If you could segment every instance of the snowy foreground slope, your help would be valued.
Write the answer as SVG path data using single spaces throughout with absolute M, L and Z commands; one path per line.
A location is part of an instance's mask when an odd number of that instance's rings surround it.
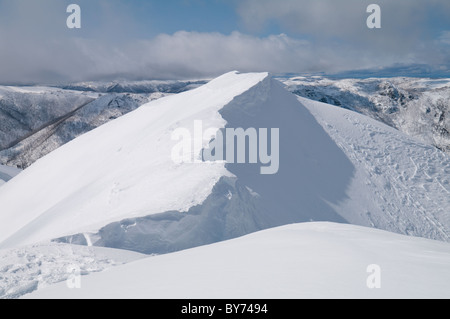
M 450 244 L 399 235 L 377 230 L 348 225 L 325 223 L 306 223 L 286 226 L 257 233 L 233 240 L 166 255 L 151 257 L 81 278 L 81 289 L 68 289 L 65 282 L 38 291 L 25 297 L 30 298 L 179 298 L 183 299 L 210 298 L 248 299 L 271 298 L 450 298 Z M 367 282 L 371 274 L 367 272 L 368 265 L 380 266 L 381 289 L 368 289 Z
M 449 241 L 449 157 L 442 152 L 418 142 L 395 130 L 362 115 L 297 98 L 267 74 L 239 74 L 233 71 L 197 89 L 157 100 L 76 139 L 43 158 L 0 189 L 0 249 L 55 239 L 64 242 L 127 249 L 149 254 L 171 252 L 230 239 L 264 229 L 292 223 L 315 221 L 345 222 L 388 230 L 392 232 Z M 172 149 L 179 141 L 172 141 L 172 133 L 178 128 L 186 128 L 193 132 L 194 121 L 203 120 L 203 127 L 229 128 L 280 128 L 280 171 L 274 175 L 260 175 L 261 165 L 226 164 L 222 162 L 176 164 L 171 157 Z M 209 137 L 201 142 L 204 148 L 211 141 Z
M 33 245 L 5 250 L 0 250 L 0 299 L 16 299 L 27 294 L 54 284 L 68 280 L 73 273 L 75 271 L 84 276 L 143 258 L 148 256 L 133 252 L 99 247 L 89 247 L 52 243 Z

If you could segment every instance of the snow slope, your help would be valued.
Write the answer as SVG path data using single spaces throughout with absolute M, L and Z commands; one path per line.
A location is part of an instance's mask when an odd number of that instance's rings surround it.
M 332 79 L 319 76 L 307 76 L 281 79 L 293 93 L 303 97 L 330 104 L 359 112 L 394 127 L 423 142 L 437 147 L 445 151 L 450 151 L 450 79 L 408 78 L 404 77 L 392 78 L 346 79 Z
M 375 227 L 399 233 L 442 240 L 449 240 L 448 156 L 434 148 L 421 144 L 385 125 L 358 114 L 297 98 L 267 74 L 241 74 L 232 72 L 194 90 L 154 101 L 71 142 L 38 161 L 19 176 L 0 189 L 0 247 L 11 247 L 54 239 L 64 242 L 127 249 L 149 254 L 171 252 L 230 239 L 263 229 L 299 222 L 328 221 Z M 176 164 L 171 159 L 172 147 L 179 142 L 171 139 L 172 132 L 179 127 L 193 129 L 194 120 L 202 120 L 204 127 L 280 128 L 280 171 L 274 175 L 260 175 L 260 165 L 214 163 Z M 203 140 L 204 148 L 210 142 Z
M 402 133 L 368 117 L 357 113 L 299 97 L 299 101 L 310 111 L 351 161 L 356 169 L 354 177 L 347 191 L 348 198 L 335 207 L 336 211 L 350 223 L 372 227 L 409 235 L 448 241 L 450 240 L 450 156 L 436 148 L 422 143 Z
M 229 241 L 166 255 L 151 257 L 81 278 L 81 289 L 68 289 L 64 282 L 35 292 L 25 298 L 135 298 L 216 299 L 335 298 L 450 298 L 450 244 L 403 236 L 382 231 L 348 225 L 325 223 L 307 223 L 286 226 L 257 233 Z M 381 269 L 381 289 L 369 289 L 366 283 L 371 274 L 367 272 L 369 265 L 378 265 Z
M 0 250 L 0 299 L 16 299 L 24 295 L 51 285 L 57 283 L 66 281 L 72 274 L 73 270 L 79 271 L 80 275 L 87 275 L 91 273 L 100 272 L 115 266 L 131 262 L 148 256 L 143 255 L 136 253 L 127 251 L 96 247 L 86 247 L 51 243 L 53 244 L 35 245 L 7 250 Z
M 223 163 L 205 163 L 201 165 L 176 165 L 171 158 L 171 152 L 175 142 L 171 140 L 171 133 L 178 127 L 191 127 L 194 120 L 203 120 L 205 127 L 221 127 L 225 123 L 217 111 L 234 98 L 266 78 L 268 74 L 237 74 L 231 73 L 196 90 L 158 100 L 84 135 L 60 148 L 37 162 L 0 190 L 0 201 L 2 205 L 0 216 L 0 247 L 27 244 L 85 231 L 97 230 L 106 224 L 126 218 L 139 217 L 173 210 L 184 211 L 203 202 L 221 177 L 231 175 L 226 170 Z

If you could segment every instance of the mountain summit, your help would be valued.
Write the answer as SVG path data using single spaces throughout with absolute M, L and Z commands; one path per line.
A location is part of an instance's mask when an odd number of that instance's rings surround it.
M 282 84 L 266 73 L 242 74 L 233 71 L 193 90 L 153 101 L 72 141 L 41 159 L 12 180 L 0 188 L 0 249 L 50 240 L 127 249 L 147 253 L 165 253 L 233 238 L 264 229 L 298 222 L 327 221 L 373 227 L 404 234 L 448 241 L 450 220 L 445 212 L 450 208 L 448 173 L 449 157 L 438 150 L 420 143 L 385 125 L 358 114 L 297 97 L 287 91 Z M 174 161 L 173 154 L 178 142 L 172 137 L 179 128 L 194 133 L 198 122 L 204 127 L 224 131 L 230 129 L 279 129 L 279 168 L 276 174 L 266 175 L 260 173 L 261 163 L 248 162 L 202 161 L 201 154 L 214 143 L 213 139 L 194 140 L 190 161 Z M 252 145 L 247 143 L 245 158 L 251 158 Z M 267 155 L 276 150 L 266 144 Z

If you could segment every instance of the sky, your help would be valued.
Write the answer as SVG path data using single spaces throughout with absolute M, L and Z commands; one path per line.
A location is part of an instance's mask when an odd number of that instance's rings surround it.
M 320 73 L 331 74 L 356 70 L 388 70 L 393 75 L 400 70 L 424 69 L 431 74 L 450 74 L 450 0 L 199 0 L 0 0 L 0 84 L 51 83 L 123 79 L 179 79 L 210 78 L 229 71 L 253 72 L 268 71 L 274 73 Z M 367 6 L 374 3 L 381 7 L 381 29 L 368 29 L 366 22 L 368 17 Z M 66 22 L 70 14 L 66 12 L 67 6 L 73 3 L 81 7 L 81 29 L 68 29 Z

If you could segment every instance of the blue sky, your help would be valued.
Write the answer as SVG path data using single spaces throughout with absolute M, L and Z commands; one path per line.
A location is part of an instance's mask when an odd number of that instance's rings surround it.
M 0 0 L 0 83 L 70 81 L 123 78 L 135 79 L 212 77 L 231 70 L 252 71 L 269 71 L 275 73 L 332 73 L 355 70 L 388 68 L 392 74 L 403 67 L 408 70 L 410 65 L 422 65 L 431 74 L 450 74 L 450 1 L 444 0 L 177 0 Z M 66 28 L 66 6 L 72 3 L 80 4 L 82 12 L 82 29 L 76 30 Z M 369 30 L 366 25 L 366 7 L 374 2 L 380 5 L 382 12 L 382 29 Z

